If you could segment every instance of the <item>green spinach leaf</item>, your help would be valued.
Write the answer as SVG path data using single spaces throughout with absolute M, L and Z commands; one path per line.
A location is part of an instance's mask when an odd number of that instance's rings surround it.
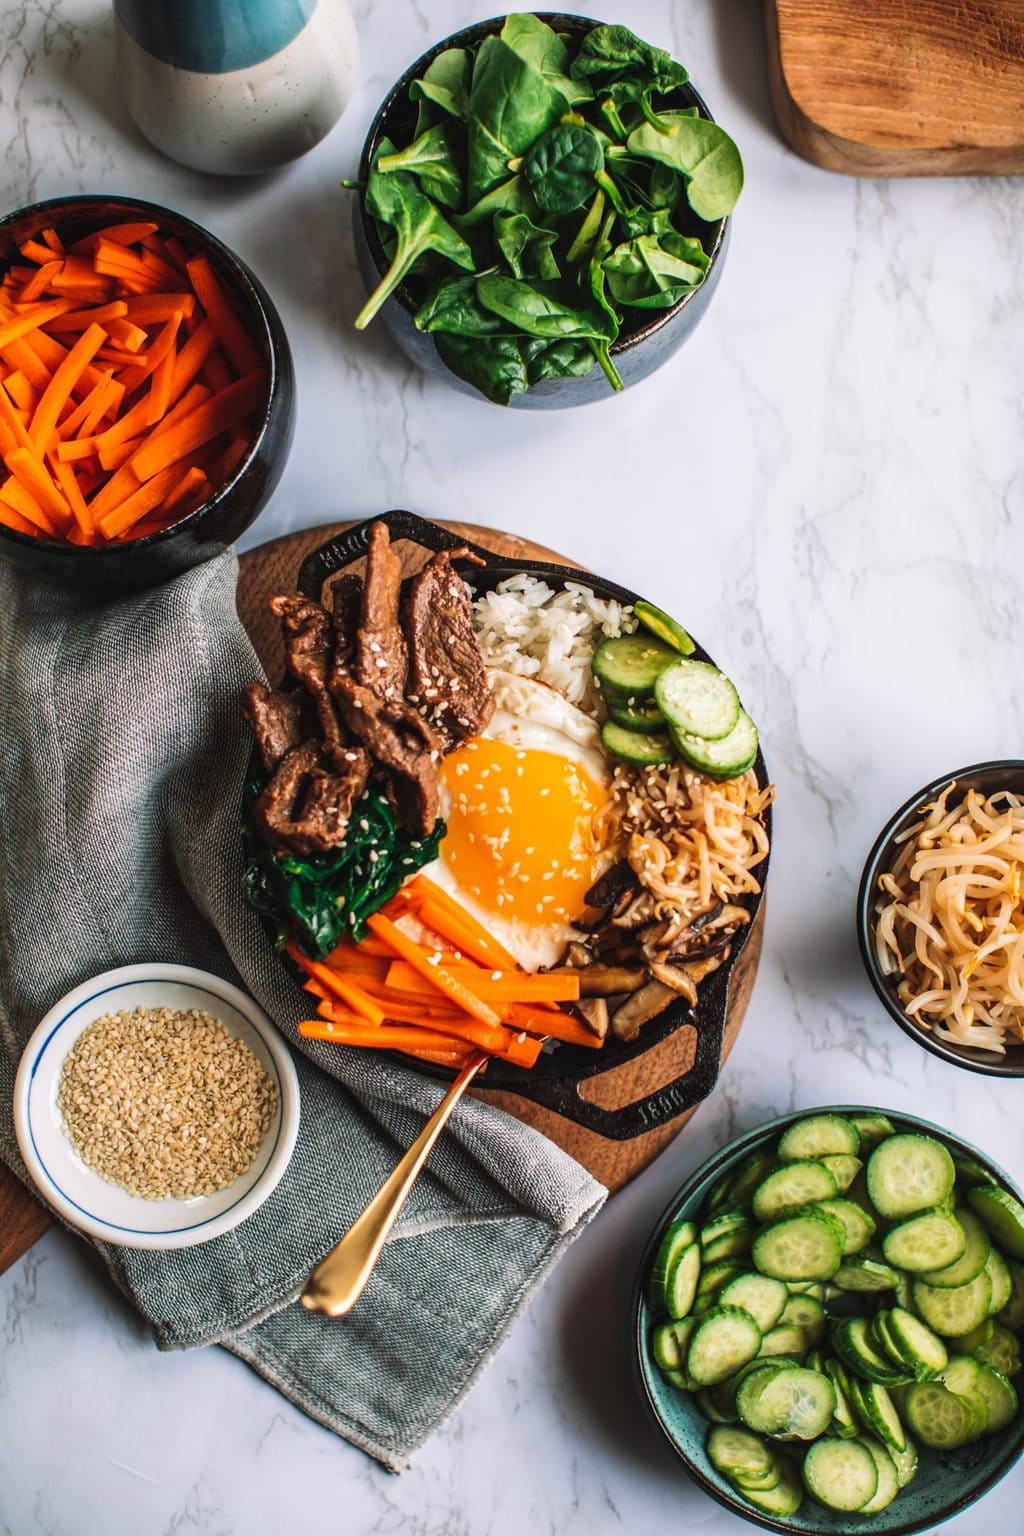
M 687 82 L 688 72 L 666 52 L 645 42 L 623 25 L 602 25 L 593 29 L 584 40 L 569 70 L 574 79 L 587 80 L 596 92 L 609 94 L 618 99 L 638 99 L 634 91 L 667 93 Z M 627 88 L 624 97 L 617 94 L 623 85 Z
M 480 304 L 476 294 L 478 276 L 474 275 L 443 279 L 432 287 L 415 317 L 415 323 L 420 330 L 427 333 L 440 332 L 465 336 L 480 336 L 516 334 L 515 329 Z
M 451 371 L 477 389 L 496 404 L 508 405 L 513 395 L 524 393 L 530 382 L 522 355 L 520 339 L 514 336 L 492 336 L 481 338 L 439 332 L 433 337 L 439 354 Z
M 687 199 L 694 211 L 704 220 L 713 221 L 726 217 L 735 206 L 743 186 L 743 165 L 738 149 L 729 136 L 715 123 L 683 112 L 662 113 L 661 121 L 667 127 L 662 131 L 645 122 L 630 134 L 627 145 L 630 154 L 652 160 L 670 168 L 685 178 Z
M 440 123 L 430 128 L 404 150 L 378 157 L 375 162 L 377 171 L 385 175 L 400 169 L 417 178 L 424 193 L 449 209 L 461 208 L 464 197 L 464 177 L 456 161 L 458 146 L 452 126 L 447 123 Z
M 573 79 L 568 75 L 569 52 L 565 43 L 548 24 L 532 13 L 514 13 L 506 17 L 500 36 L 509 46 L 543 75 L 545 79 L 562 94 L 569 105 L 592 98 L 592 90 L 586 81 Z
M 510 160 L 524 154 L 540 134 L 557 121 L 565 107 L 565 99 L 537 70 L 499 37 L 491 35 L 481 43 L 473 67 L 469 107 L 469 197 L 474 202 L 506 178 Z
M 618 334 L 618 323 L 613 311 L 604 306 L 590 302 L 581 295 L 575 305 L 566 303 L 548 287 L 497 274 L 482 276 L 477 282 L 477 296 L 484 307 L 529 335 L 550 339 L 588 339 L 592 337 L 612 342 Z
M 468 271 L 474 269 L 475 261 L 471 248 L 420 189 L 413 177 L 404 171 L 379 172 L 376 161 L 394 152 L 394 147 L 390 140 L 383 138 L 368 181 L 365 197 L 367 209 L 378 222 L 394 230 L 396 244 L 389 269 L 355 321 L 356 329 L 363 329 L 372 320 L 388 297 L 425 253 L 433 251 Z
M 526 365 L 529 384 L 533 385 L 544 379 L 560 377 L 584 377 L 593 369 L 595 358 L 586 340 L 565 340 L 547 341 L 537 338 L 522 342 L 522 354 Z
M 593 194 L 596 176 L 603 164 L 603 150 L 599 139 L 589 126 L 568 122 L 561 122 L 542 134 L 534 143 L 524 160 L 523 169 L 540 209 L 547 214 L 567 214 L 582 206 Z
M 490 190 L 463 214 L 458 216 L 456 221 L 460 229 L 471 234 L 482 225 L 489 224 L 498 212 L 516 212 L 531 216 L 539 211 L 528 184 L 522 174 L 518 173 Z
M 434 58 L 421 78 L 414 82 L 409 91 L 410 100 L 433 105 L 449 116 L 464 123 L 468 120 L 471 65 L 470 55 L 466 49 L 447 49 Z M 423 125 L 417 123 L 417 136 Z
M 617 303 L 639 308 L 668 308 L 687 292 L 700 285 L 708 268 L 708 258 L 699 241 L 673 233 L 661 235 L 644 234 L 618 246 L 604 259 L 603 266 L 606 276 L 608 292 Z
M 538 227 L 526 214 L 501 212 L 495 215 L 493 229 L 496 244 L 516 278 L 539 278 L 545 280 L 556 280 L 560 274 L 552 248 L 558 238 L 557 231 Z

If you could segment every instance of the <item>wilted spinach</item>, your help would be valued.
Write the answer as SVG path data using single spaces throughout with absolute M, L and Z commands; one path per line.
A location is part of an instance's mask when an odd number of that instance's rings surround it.
M 444 364 L 488 398 L 504 404 L 543 379 L 585 375 L 597 360 L 613 388 L 622 388 L 611 351 L 631 313 L 670 307 L 704 281 L 709 259 L 699 229 L 731 213 L 743 185 L 740 155 L 725 132 L 671 95 L 688 80 L 684 67 L 622 26 L 594 26 L 581 41 L 560 35 L 535 14 L 517 12 L 473 49 L 444 49 L 408 91 L 416 126 L 403 150 L 383 139 L 363 193 L 391 266 L 356 322 L 364 326 L 398 284 L 408 279 L 419 305 L 414 317 L 417 328 L 432 335 Z

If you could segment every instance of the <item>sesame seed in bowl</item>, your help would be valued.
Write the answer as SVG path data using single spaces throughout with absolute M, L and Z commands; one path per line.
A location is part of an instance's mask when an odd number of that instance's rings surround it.
M 238 988 L 211 974 L 185 966 L 155 963 L 122 967 L 82 984 L 52 1008 L 31 1036 L 20 1063 L 13 1101 L 19 1149 L 42 1196 L 65 1221 L 106 1242 L 150 1249 L 173 1249 L 204 1242 L 231 1230 L 261 1205 L 281 1178 L 295 1144 L 299 1119 L 298 1081 L 288 1048 L 267 1016 Z

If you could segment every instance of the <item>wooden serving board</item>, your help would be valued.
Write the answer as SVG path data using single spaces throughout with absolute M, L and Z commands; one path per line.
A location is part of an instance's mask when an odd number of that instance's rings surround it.
M 613 1192 L 647 1166 L 680 1131 L 695 1111 L 692 1107 L 667 1124 L 626 1142 L 607 1139 L 515 1094 L 481 1088 L 472 1090 L 477 1098 L 494 1104 L 543 1133 L 576 1159 Z M 295 590 L 299 566 L 307 554 L 346 525 L 332 524 L 286 536 L 242 555 L 238 595 L 238 613 L 270 678 L 277 679 L 284 671 L 279 623 L 267 611 L 267 600 L 274 592 Z M 674 1081 L 692 1064 L 696 1032 L 685 1025 L 650 1051 L 588 1079 L 582 1090 L 591 1101 L 609 1110 L 624 1107 Z M 17 1260 L 51 1224 L 43 1207 L 0 1164 L 0 1273 Z M 723 1060 L 736 1040 L 751 993 L 761 950 L 764 906 L 762 902 L 755 926 L 733 971 L 730 983 L 728 1015 L 723 1044 Z M 519 538 L 470 525 L 446 523 L 453 532 L 502 555 L 574 565 L 562 555 Z
M 1024 0 L 821 0 L 766 0 L 769 66 L 774 107 L 782 133 L 799 155 L 825 168 L 857 176 L 1024 174 Z

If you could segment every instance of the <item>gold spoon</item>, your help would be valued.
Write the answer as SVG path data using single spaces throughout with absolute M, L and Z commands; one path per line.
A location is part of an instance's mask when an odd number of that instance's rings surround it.
M 483 1051 L 469 1059 L 420 1133 L 384 1184 L 349 1230 L 309 1276 L 301 1296 L 303 1307 L 335 1317 L 346 1314 L 362 1294 L 389 1233 L 414 1182 L 427 1159 L 434 1144 L 465 1091 L 489 1058 Z

